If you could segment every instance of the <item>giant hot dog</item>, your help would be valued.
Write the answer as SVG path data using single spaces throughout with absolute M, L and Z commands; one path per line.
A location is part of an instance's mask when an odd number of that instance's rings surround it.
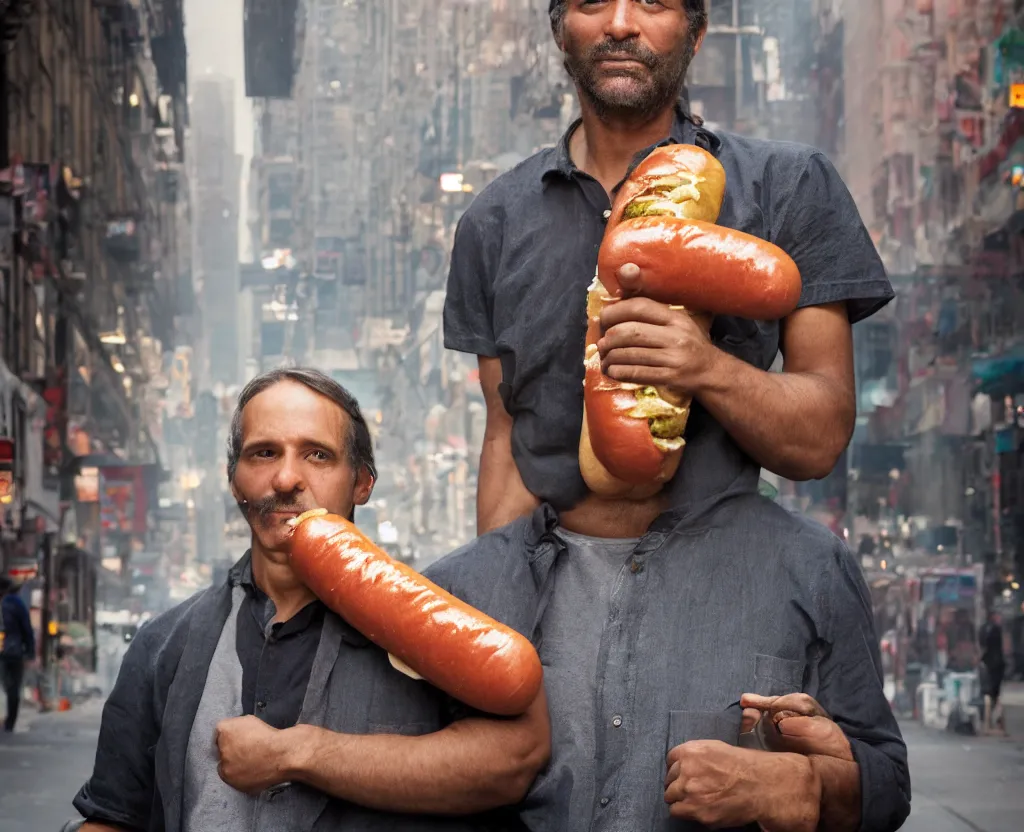
M 644 297 L 687 311 L 707 333 L 716 314 L 759 320 L 782 319 L 796 308 L 802 288 L 798 267 L 784 251 L 760 238 L 716 225 L 725 189 L 725 171 L 712 155 L 692 145 L 673 145 L 656 149 L 636 168 L 618 192 L 598 258 L 597 276 L 588 291 L 588 331 L 586 339 L 584 417 L 579 453 L 581 470 L 590 490 L 600 495 L 641 499 L 653 495 L 675 474 L 681 459 L 691 400 L 666 389 L 617 382 L 603 374 L 597 344 L 601 336 L 600 319 L 602 309 L 624 297 L 617 274 L 626 263 L 640 268 Z
M 469 706 L 490 714 L 513 716 L 524 713 L 540 692 L 542 669 L 538 655 L 527 639 L 443 590 L 410 567 L 389 557 L 348 521 L 318 509 L 304 514 L 294 520 L 290 545 L 290 560 L 297 575 L 327 607 L 339 615 L 358 631 L 390 654 L 393 664 L 404 672 L 410 671 Z

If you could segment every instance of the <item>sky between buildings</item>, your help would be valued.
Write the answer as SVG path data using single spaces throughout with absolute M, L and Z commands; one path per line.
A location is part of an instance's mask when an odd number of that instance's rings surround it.
M 253 136 L 253 124 L 251 103 L 245 96 L 243 21 L 243 0 L 184 0 L 187 45 L 189 54 L 188 68 L 190 80 L 209 72 L 228 76 L 235 80 L 235 151 L 243 155 L 243 163 L 239 218 L 239 257 L 242 262 L 252 261 L 248 229 L 246 223 L 249 164 L 252 156 Z

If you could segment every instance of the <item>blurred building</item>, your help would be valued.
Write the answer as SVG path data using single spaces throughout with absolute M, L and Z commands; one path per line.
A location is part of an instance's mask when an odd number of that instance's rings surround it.
M 966 564 L 984 564 L 990 594 L 1020 604 L 1019 577 L 1024 571 L 1024 344 L 1023 223 L 1024 109 L 1024 47 L 1020 3 L 1001 0 L 920 0 L 910 3 L 872 1 L 843 4 L 846 63 L 859 69 L 845 75 L 845 95 L 852 117 L 846 120 L 846 173 L 895 284 L 899 298 L 887 313 L 859 330 L 857 348 L 861 418 L 851 460 L 851 474 L 857 474 L 856 509 L 863 530 L 882 553 L 894 541 Z M 867 54 L 882 55 L 879 61 L 862 60 Z
M 324 368 L 357 394 L 377 435 L 381 477 L 375 506 L 360 515 L 397 532 L 401 542 L 428 555 L 448 550 L 474 534 L 475 470 L 480 452 L 482 402 L 473 364 L 443 350 L 440 320 L 447 261 L 455 225 L 474 195 L 496 176 L 560 135 L 572 114 L 570 91 L 551 39 L 546 7 L 530 0 L 483 3 L 466 0 L 301 0 L 295 12 L 295 61 L 291 42 L 273 40 L 268 19 L 253 13 L 247 31 L 247 60 L 258 56 L 275 69 L 247 91 L 257 99 L 257 138 L 251 178 L 251 227 L 259 261 L 242 269 L 242 282 L 251 299 L 252 336 L 245 339 L 251 371 L 294 361 Z
M 88 645 L 97 602 L 128 604 L 145 596 L 162 566 L 150 557 L 162 481 L 164 353 L 175 348 L 175 332 L 194 309 L 187 247 L 188 205 L 182 167 L 187 111 L 184 24 L 179 0 L 154 2 L 67 0 L 61 3 L 6 2 L 0 11 L 2 109 L 0 113 L 0 343 L 0 558 L 7 573 L 35 582 L 40 590 L 42 624 L 53 619 L 78 634 L 74 644 Z

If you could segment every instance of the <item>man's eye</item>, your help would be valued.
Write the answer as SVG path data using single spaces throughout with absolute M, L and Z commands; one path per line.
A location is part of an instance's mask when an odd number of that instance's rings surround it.
M 273 451 L 266 449 L 262 449 L 254 452 L 252 455 L 255 458 L 267 459 L 273 457 Z
M 310 456 L 314 458 L 318 461 L 327 461 L 330 459 L 330 455 L 326 452 L 321 450 L 316 450 L 311 452 Z

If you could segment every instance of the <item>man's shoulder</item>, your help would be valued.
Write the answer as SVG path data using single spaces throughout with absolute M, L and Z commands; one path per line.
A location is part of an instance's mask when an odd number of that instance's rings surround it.
M 508 170 L 500 174 L 480 191 L 470 204 L 463 216 L 477 217 L 497 213 L 504 215 L 510 213 L 525 200 L 542 196 L 544 175 L 553 165 L 554 154 L 558 151 L 555 147 L 546 147 L 523 160 Z
M 715 134 L 721 142 L 719 156 L 727 165 L 730 159 L 742 169 L 758 177 L 763 173 L 769 176 L 772 184 L 785 186 L 799 179 L 812 167 L 827 177 L 840 177 L 825 153 L 817 148 L 803 143 L 745 136 L 727 131 L 716 130 Z
M 139 628 L 135 641 L 142 641 L 151 648 L 157 648 L 173 639 L 178 632 L 187 635 L 187 630 L 191 626 L 192 618 L 197 609 L 201 609 L 200 602 L 218 590 L 215 586 L 199 591 L 184 601 L 151 619 Z
M 530 517 L 523 517 L 508 525 L 484 534 L 435 562 L 424 570 L 424 575 L 445 588 L 454 585 L 487 587 L 489 581 L 511 566 L 516 569 L 527 564 L 527 533 L 531 526 Z

